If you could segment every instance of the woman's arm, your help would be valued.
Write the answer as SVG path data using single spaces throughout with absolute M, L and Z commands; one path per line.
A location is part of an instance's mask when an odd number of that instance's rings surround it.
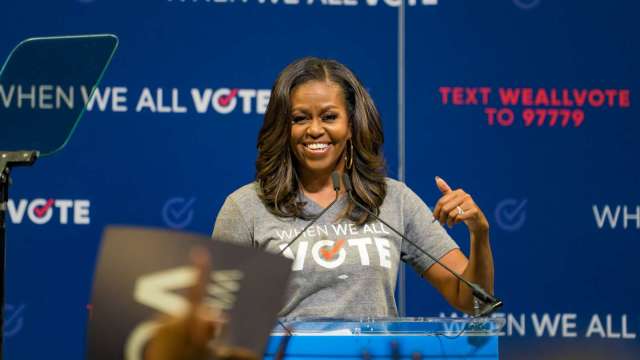
M 443 194 L 433 211 L 434 219 L 451 227 L 460 222 L 464 222 L 470 232 L 470 253 L 468 258 L 458 249 L 453 249 L 439 260 L 455 271 L 461 274 L 466 280 L 478 284 L 490 293 L 493 293 L 494 285 L 494 272 L 493 259 L 489 239 L 489 224 L 481 209 L 476 205 L 471 196 L 461 189 L 452 190 L 445 181 L 438 177 L 435 182 Z M 472 314 L 474 307 L 472 290 L 440 265 L 434 264 L 422 274 L 445 298 L 456 309 Z

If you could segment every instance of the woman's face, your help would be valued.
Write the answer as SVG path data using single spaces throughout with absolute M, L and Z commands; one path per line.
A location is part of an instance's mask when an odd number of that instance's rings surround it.
M 291 95 L 292 115 L 291 137 L 290 142 L 294 156 L 297 160 L 298 170 L 303 177 L 311 175 L 327 175 L 336 170 L 342 171 L 344 167 L 344 151 L 347 140 L 352 138 L 344 94 L 340 86 L 332 82 L 326 81 L 310 81 L 296 87 Z

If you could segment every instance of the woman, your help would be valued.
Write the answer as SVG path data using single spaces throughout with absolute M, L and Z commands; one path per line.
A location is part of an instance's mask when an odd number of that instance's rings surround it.
M 350 70 L 336 61 L 305 57 L 289 65 L 280 73 L 274 85 L 258 141 L 257 174 L 255 182 L 242 187 L 228 197 L 218 215 L 213 234 L 213 238 L 262 248 L 276 253 L 285 248 L 284 255 L 294 259 L 293 271 L 285 305 L 280 315 L 284 317 L 316 317 L 397 316 L 394 294 L 399 261 L 407 262 L 440 292 L 452 306 L 467 313 L 473 310 L 472 292 L 452 275 L 356 206 L 342 193 L 333 207 L 289 247 L 287 245 L 311 219 L 335 199 L 331 178 L 332 172 L 348 173 L 352 180 L 355 198 L 451 268 L 493 293 L 493 265 L 486 218 L 470 195 L 459 189 L 453 190 L 439 177 L 435 182 L 443 195 L 432 212 L 405 184 L 385 177 L 385 164 L 381 150 L 383 136 L 379 114 L 368 93 Z M 461 222 L 467 224 L 471 239 L 470 258 L 466 258 L 443 228 L 444 223 L 451 226 Z

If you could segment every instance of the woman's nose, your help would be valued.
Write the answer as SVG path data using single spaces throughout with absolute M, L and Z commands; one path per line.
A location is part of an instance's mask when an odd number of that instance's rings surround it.
M 317 137 L 323 135 L 325 130 L 324 129 L 322 121 L 318 118 L 314 118 L 309 125 L 308 129 L 307 130 L 307 134 L 313 137 Z

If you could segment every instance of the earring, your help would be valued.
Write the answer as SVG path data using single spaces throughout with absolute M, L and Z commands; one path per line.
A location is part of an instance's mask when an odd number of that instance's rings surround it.
M 354 151 L 353 143 L 351 140 L 347 140 L 349 141 L 350 149 L 350 156 L 347 156 L 346 151 L 345 154 L 345 166 L 347 170 L 350 170 L 351 169 L 353 165 L 353 161 Z

